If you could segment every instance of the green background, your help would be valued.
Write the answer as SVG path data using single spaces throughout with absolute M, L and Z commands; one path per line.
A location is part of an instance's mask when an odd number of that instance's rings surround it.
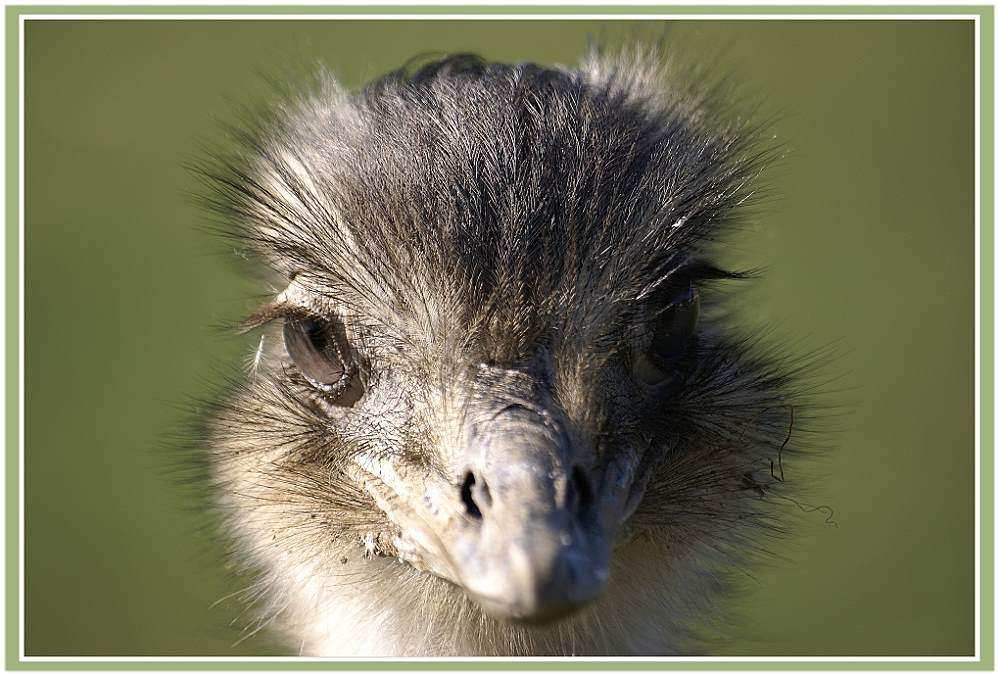
M 507 61 L 574 62 L 590 37 L 656 35 L 662 24 L 559 21 L 227 21 L 29 21 L 25 28 L 25 390 L 25 634 L 27 655 L 235 655 L 281 651 L 260 634 L 240 643 L 240 604 L 224 598 L 241 587 L 200 538 L 190 496 L 177 486 L 163 443 L 189 398 L 210 392 L 215 367 L 238 362 L 252 346 L 215 328 L 247 311 L 262 288 L 241 277 L 189 196 L 199 185 L 184 167 L 242 103 L 268 100 L 263 77 L 286 65 L 322 60 L 353 86 L 423 51 L 471 51 Z M 974 31 L 970 21 L 675 21 L 671 36 L 688 60 L 714 59 L 779 119 L 773 129 L 790 152 L 769 177 L 779 197 L 756 214 L 731 247 L 731 262 L 767 266 L 767 276 L 744 293 L 743 315 L 808 349 L 836 343 L 840 356 L 825 372 L 836 376 L 826 400 L 846 406 L 822 459 L 785 468 L 817 479 L 808 500 L 835 508 L 835 528 L 813 513 L 795 540 L 774 547 L 783 558 L 747 572 L 732 608 L 741 618 L 724 655 L 966 655 L 974 652 L 974 189 Z

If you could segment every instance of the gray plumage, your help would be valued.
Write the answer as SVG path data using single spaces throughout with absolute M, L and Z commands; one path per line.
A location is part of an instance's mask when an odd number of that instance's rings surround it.
M 748 198 L 771 151 L 762 145 L 760 129 L 719 108 L 717 90 L 690 85 L 700 74 L 677 71 L 653 53 L 591 57 L 577 69 L 493 64 L 465 54 L 399 70 L 351 94 L 325 74 L 238 133 L 241 150 L 221 156 L 206 169 L 233 237 L 271 271 L 274 294 L 246 325 L 265 327 L 252 372 L 218 408 L 210 424 L 210 463 L 219 508 L 240 558 L 260 573 L 254 593 L 261 619 L 306 654 L 465 655 L 669 654 L 702 650 L 694 626 L 715 614 L 713 600 L 732 569 L 780 527 L 769 505 L 785 486 L 773 465 L 787 449 L 795 409 L 788 397 L 789 375 L 729 327 L 718 290 L 742 284 L 714 262 L 721 238 Z

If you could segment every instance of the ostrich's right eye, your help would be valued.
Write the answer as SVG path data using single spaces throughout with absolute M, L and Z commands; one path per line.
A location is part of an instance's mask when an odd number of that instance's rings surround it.
M 325 320 L 313 317 L 287 317 L 284 326 L 284 341 L 288 353 L 304 377 L 314 386 L 324 392 L 331 393 L 339 389 L 347 378 L 346 360 L 339 344 L 332 324 Z

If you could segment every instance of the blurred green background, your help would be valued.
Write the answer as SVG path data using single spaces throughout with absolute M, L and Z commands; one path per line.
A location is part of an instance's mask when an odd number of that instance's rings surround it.
M 262 73 L 276 73 L 285 65 L 322 59 L 352 87 L 425 51 L 475 51 L 506 61 L 575 62 L 591 35 L 613 41 L 658 33 L 661 23 L 466 21 L 27 21 L 26 30 L 26 648 L 31 655 L 257 655 L 280 650 L 260 634 L 240 643 L 239 604 L 223 598 L 240 587 L 198 538 L 190 500 L 175 484 L 160 445 L 187 398 L 207 392 L 215 365 L 238 362 L 251 346 L 217 331 L 216 324 L 245 314 L 258 288 L 240 275 L 205 229 L 207 218 L 187 196 L 199 186 L 183 165 L 220 132 L 218 120 L 234 120 L 235 104 L 268 100 Z M 770 176 L 779 196 L 755 217 L 731 248 L 733 261 L 768 266 L 768 275 L 745 295 L 746 315 L 811 348 L 837 341 L 842 355 L 829 371 L 840 374 L 833 399 L 851 410 L 836 422 L 835 452 L 808 467 L 787 467 L 819 478 L 809 499 L 835 508 L 835 529 L 813 514 L 800 536 L 776 549 L 785 558 L 745 576 L 746 594 L 732 604 L 743 618 L 724 654 L 952 655 L 973 653 L 974 569 L 973 552 L 974 32 L 968 21 L 680 21 L 672 33 L 688 59 L 716 58 L 767 111 L 781 116 L 773 129 L 790 154 Z

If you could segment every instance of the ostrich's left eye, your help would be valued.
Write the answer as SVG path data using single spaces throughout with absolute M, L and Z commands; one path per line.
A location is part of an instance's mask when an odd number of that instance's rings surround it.
M 287 317 L 284 326 L 284 341 L 288 353 L 302 374 L 312 385 L 325 392 L 331 393 L 339 389 L 348 375 L 345 357 L 340 346 L 332 323 L 316 317 Z
M 661 311 L 648 323 L 646 342 L 632 355 L 633 371 L 636 378 L 647 385 L 659 384 L 677 373 L 676 364 L 685 353 L 696 328 L 699 312 L 699 293 L 691 281 L 684 281 L 669 288 Z

